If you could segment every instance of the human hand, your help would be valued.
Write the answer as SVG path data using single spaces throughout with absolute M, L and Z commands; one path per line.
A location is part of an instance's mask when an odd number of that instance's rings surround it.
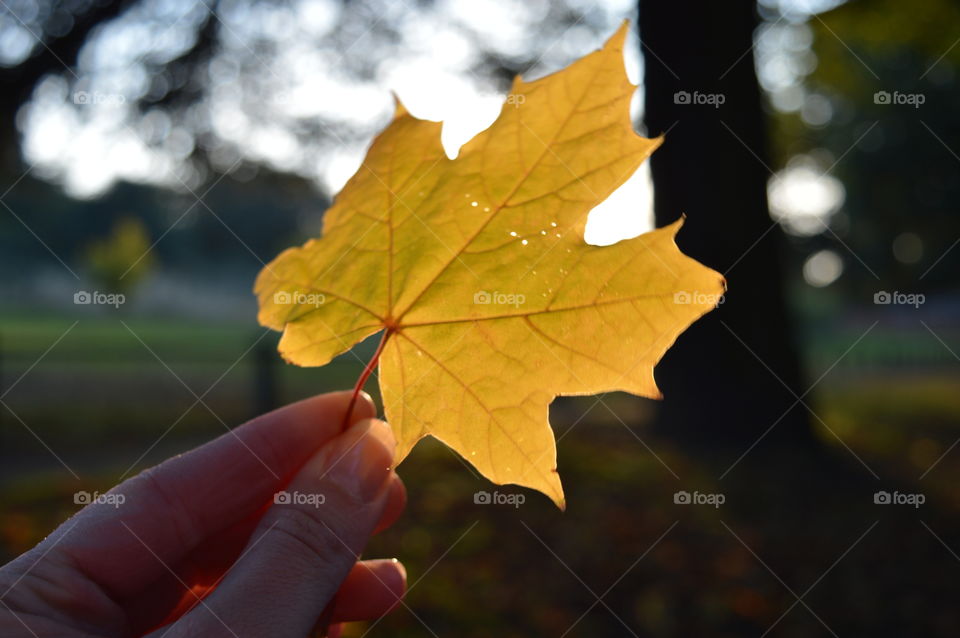
M 374 419 L 374 404 L 365 394 L 354 406 L 348 429 L 341 431 L 351 392 L 320 395 L 266 414 L 188 453 L 170 459 L 111 489 L 108 498 L 87 506 L 32 549 L 0 569 L 0 636 L 50 637 L 205 636 L 305 638 L 318 623 L 371 619 L 384 615 L 400 601 L 407 577 L 401 563 L 389 560 L 357 561 L 370 536 L 392 524 L 406 504 L 405 487 L 392 469 L 395 441 L 388 425 Z M 273 502 L 280 489 L 293 496 L 284 504 Z

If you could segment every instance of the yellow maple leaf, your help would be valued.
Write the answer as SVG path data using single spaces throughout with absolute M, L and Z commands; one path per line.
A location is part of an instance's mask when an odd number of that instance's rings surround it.
M 659 398 L 652 368 L 681 331 L 715 305 L 724 287 L 722 276 L 679 252 L 674 240 L 682 222 L 602 248 L 583 242 L 587 213 L 626 180 L 662 141 L 639 137 L 632 129 L 628 109 L 634 90 L 622 67 L 626 24 L 602 48 L 554 74 L 529 83 L 517 78 L 496 122 L 464 145 L 456 159 L 448 159 L 440 143 L 441 123 L 415 119 L 399 104 L 393 121 L 374 141 L 363 164 L 326 212 L 322 237 L 282 253 L 260 272 L 255 287 L 261 324 L 284 332 L 278 348 L 285 359 L 298 365 L 321 366 L 368 336 L 383 330 L 378 356 L 384 411 L 398 438 L 398 463 L 419 439 L 430 434 L 453 448 L 495 484 L 513 483 L 537 489 L 564 506 L 548 409 L 555 396 L 619 391 Z

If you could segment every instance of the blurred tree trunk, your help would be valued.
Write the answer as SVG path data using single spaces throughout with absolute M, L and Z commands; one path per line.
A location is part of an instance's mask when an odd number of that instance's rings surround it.
M 727 276 L 729 291 L 723 304 L 682 335 L 657 368 L 656 377 L 665 397 L 658 422 L 664 433 L 694 445 L 748 447 L 768 431 L 761 445 L 810 443 L 813 439 L 804 406 L 791 406 L 806 388 L 801 388 L 798 358 L 785 305 L 781 249 L 784 238 L 767 213 L 766 184 L 769 176 L 766 131 L 752 48 L 757 16 L 753 0 L 640 0 L 640 29 L 645 67 L 645 122 L 650 135 L 666 133 L 666 142 L 651 159 L 657 226 L 668 224 L 684 213 L 689 217 L 677 240 L 684 252 Z M 723 95 L 721 106 L 701 102 Z

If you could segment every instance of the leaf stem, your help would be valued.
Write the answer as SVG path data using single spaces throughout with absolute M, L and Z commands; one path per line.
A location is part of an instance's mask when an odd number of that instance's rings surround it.
M 379 358 L 389 338 L 395 330 L 390 326 L 383 331 L 381 339 L 375 351 L 361 373 L 353 389 L 352 395 L 344 416 L 341 431 L 345 431 L 348 427 L 353 410 L 359 395 L 369 377 L 378 364 Z

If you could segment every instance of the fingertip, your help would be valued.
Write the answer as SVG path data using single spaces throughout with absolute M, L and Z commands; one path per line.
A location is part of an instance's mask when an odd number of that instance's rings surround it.
M 406 506 L 407 500 L 407 494 L 405 486 L 403 482 L 398 475 L 394 474 L 388 489 L 387 503 L 376 528 L 373 533 L 376 534 L 392 526 L 401 515 Z
M 349 430 L 357 438 L 369 436 L 378 441 L 389 454 L 392 463 L 397 445 L 397 441 L 390 425 L 380 419 L 372 418 L 367 418 L 356 422 Z
M 268 422 L 272 429 L 286 423 L 300 424 L 313 430 L 325 430 L 329 436 L 338 433 L 342 425 L 353 394 L 351 390 L 317 394 L 280 408 L 257 418 L 252 423 Z M 366 402 L 362 403 L 358 400 L 351 410 L 351 422 L 364 418 L 368 408 Z
M 362 391 L 355 395 L 353 390 L 343 390 L 315 395 L 293 405 L 308 413 L 311 419 L 320 424 L 333 426 L 339 431 L 346 421 L 346 427 L 352 427 L 362 421 L 375 417 L 377 413 L 376 406 L 371 396 L 367 392 Z M 346 415 L 349 408 L 350 414 Z
M 332 620 L 336 622 L 345 622 L 375 619 L 387 614 L 400 603 L 406 591 L 407 573 L 403 564 L 396 559 L 363 560 L 355 565 L 341 587 L 335 599 Z
M 349 404 L 353 399 L 353 406 L 346 420 L 347 427 L 353 427 L 363 421 L 376 417 L 377 411 L 376 406 L 371 396 L 366 391 L 359 391 L 354 400 L 354 390 L 342 392 L 344 403 L 341 413 L 348 409 Z
M 401 598 L 405 592 L 407 580 L 407 573 L 404 565 L 396 558 L 390 558 L 388 559 L 375 559 L 364 561 L 372 574 L 391 592 L 396 595 L 397 599 Z
M 395 558 L 392 558 L 388 561 L 392 562 L 400 577 L 400 587 L 404 593 L 406 589 L 407 577 L 407 572 L 405 566 L 402 562 Z
M 377 412 L 376 405 L 371 395 L 365 391 L 361 391 L 358 396 L 356 407 L 355 409 L 359 419 L 376 417 Z
M 406 593 L 407 583 L 407 572 L 404 564 L 396 558 L 381 560 L 382 567 L 378 568 L 382 571 L 382 576 L 384 581 L 387 585 L 396 595 L 396 600 L 391 609 L 397 605 Z

